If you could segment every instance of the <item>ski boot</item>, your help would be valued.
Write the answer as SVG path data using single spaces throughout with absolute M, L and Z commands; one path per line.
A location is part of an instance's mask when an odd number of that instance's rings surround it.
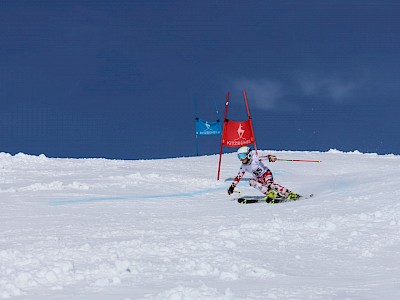
M 286 198 L 287 200 L 291 200 L 293 201 L 298 200 L 301 196 L 295 193 L 291 192 L 289 192 L 288 196 Z
M 264 199 L 267 203 L 272 204 L 281 202 L 284 197 L 279 194 L 276 192 L 272 190 L 270 190 L 266 196 L 265 195 Z

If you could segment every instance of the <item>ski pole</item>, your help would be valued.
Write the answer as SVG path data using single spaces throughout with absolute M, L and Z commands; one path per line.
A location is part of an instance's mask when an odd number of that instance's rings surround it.
M 234 190 L 232 194 L 234 193 L 241 194 L 241 191 L 237 190 Z
M 315 162 L 319 163 L 323 161 L 319 160 L 310 160 L 294 159 L 285 159 L 277 158 L 276 161 L 282 161 L 299 162 Z M 268 159 L 268 156 L 262 156 L 259 158 L 264 159 Z
M 283 159 L 277 158 L 277 161 L 283 161 L 298 162 L 315 162 L 319 163 L 323 161 L 319 160 L 310 160 L 294 159 Z

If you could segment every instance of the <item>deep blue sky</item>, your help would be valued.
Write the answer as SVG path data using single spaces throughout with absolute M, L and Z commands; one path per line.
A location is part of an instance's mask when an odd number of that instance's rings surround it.
M 230 119 L 246 119 L 242 90 L 247 90 L 258 148 L 280 150 L 315 150 L 324 151 L 334 148 L 341 150 L 400 154 L 400 100 L 400 1 L 369 0 L 249 1 L 158 1 L 100 0 L 34 1 L 0 0 L 0 151 L 12 153 L 44 154 L 50 157 L 98 157 L 127 159 L 158 158 L 195 155 L 194 97 L 198 100 L 198 117 L 211 121 L 217 118 L 215 111 L 217 106 L 222 120 L 226 92 L 231 91 Z M 201 137 L 200 154 L 217 153 L 219 149 L 219 138 Z

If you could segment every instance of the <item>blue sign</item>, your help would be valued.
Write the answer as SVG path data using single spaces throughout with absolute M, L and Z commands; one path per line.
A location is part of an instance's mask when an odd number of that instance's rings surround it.
M 219 121 L 215 122 L 210 122 L 199 119 L 196 119 L 196 135 L 204 135 L 202 136 L 209 135 L 221 135 L 222 130 L 221 129 L 221 125 Z

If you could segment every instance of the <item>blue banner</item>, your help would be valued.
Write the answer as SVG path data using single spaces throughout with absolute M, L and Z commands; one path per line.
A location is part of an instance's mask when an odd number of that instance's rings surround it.
M 221 125 L 219 121 L 215 122 L 210 122 L 199 119 L 196 119 L 196 135 L 221 135 L 222 130 L 221 129 Z

